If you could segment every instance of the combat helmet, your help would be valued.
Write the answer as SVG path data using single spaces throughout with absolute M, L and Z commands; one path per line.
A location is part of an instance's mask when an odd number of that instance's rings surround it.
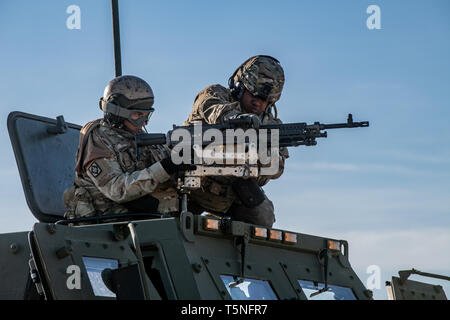
M 239 100 L 240 100 L 246 88 L 252 95 L 268 101 L 269 106 L 274 104 L 280 98 L 285 79 L 283 69 L 278 60 L 270 56 L 264 55 L 259 55 L 250 58 L 240 65 L 230 78 L 229 81 L 229 86 L 232 94 Z
M 154 110 L 153 106 L 154 102 L 154 97 L 153 92 L 149 84 L 139 77 L 128 75 L 123 75 L 115 78 L 109 82 L 105 88 L 104 93 L 99 102 L 100 108 L 105 114 L 105 118 L 112 119 L 112 122 L 121 122 L 125 119 L 131 122 L 134 126 L 139 127 L 143 125 L 147 122 Z M 148 112 L 148 116 L 140 118 L 136 120 L 132 119 L 131 116 L 135 112 Z

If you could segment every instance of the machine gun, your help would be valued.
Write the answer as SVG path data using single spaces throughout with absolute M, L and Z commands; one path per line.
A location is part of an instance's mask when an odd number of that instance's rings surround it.
M 258 131 L 267 130 L 269 135 L 274 130 L 278 130 L 279 134 L 279 147 L 293 147 L 301 145 L 309 146 L 313 146 L 317 144 L 316 138 L 327 138 L 327 132 L 323 130 L 334 129 L 368 127 L 369 121 L 354 122 L 352 114 L 348 114 L 347 123 L 325 124 L 316 121 L 314 124 L 301 123 L 269 124 L 262 125 L 255 129 Z M 165 144 L 172 148 L 180 142 L 178 139 L 172 139 L 173 133 L 177 130 L 181 129 L 189 131 L 192 138 L 191 145 L 196 145 L 195 140 L 197 132 L 195 130 L 196 124 L 187 126 L 173 126 L 173 130 L 170 130 L 167 135 L 158 133 L 142 134 L 136 136 L 136 142 L 138 147 L 161 144 Z M 221 124 L 201 125 L 201 137 L 203 137 L 204 132 L 211 129 L 218 129 L 225 133 L 229 129 L 247 129 L 252 127 L 252 122 L 248 119 L 233 119 Z M 213 141 L 205 139 L 201 140 L 203 147 L 208 145 Z M 271 139 L 267 139 L 270 146 Z M 183 143 L 187 143 L 185 140 Z
M 269 124 L 261 125 L 255 128 L 250 118 L 243 118 L 233 119 L 221 124 L 204 125 L 200 122 L 190 126 L 175 126 L 166 134 L 141 134 L 136 136 L 136 143 L 138 148 L 151 145 L 165 144 L 173 150 L 178 147 L 187 148 L 188 152 L 194 149 L 194 154 L 201 162 L 195 162 L 197 169 L 184 172 L 184 179 L 180 179 L 178 188 L 183 199 L 182 203 L 186 204 L 186 195 L 192 190 L 201 188 L 201 178 L 207 176 L 228 176 L 242 178 L 234 185 L 236 194 L 242 195 L 241 200 L 250 207 L 256 206 L 265 199 L 262 191 L 256 182 L 257 177 L 264 175 L 259 156 L 262 153 L 249 151 L 250 140 L 246 139 L 244 129 L 253 131 L 256 142 L 260 142 L 264 136 L 264 147 L 270 148 L 269 154 L 276 155 L 278 160 L 279 148 L 301 146 L 299 145 L 312 146 L 317 144 L 316 138 L 326 138 L 328 133 L 324 130 L 346 128 L 369 127 L 369 121 L 354 122 L 352 114 L 348 114 L 347 123 L 325 124 L 318 122 L 311 124 L 303 123 Z M 239 137 L 228 131 L 241 129 Z M 236 145 L 242 146 L 240 150 L 245 152 L 234 152 Z M 233 145 L 231 154 L 225 146 Z M 206 134 L 208 130 L 215 130 L 214 135 Z M 215 149 L 207 147 L 215 144 Z M 260 146 L 256 143 L 258 151 Z M 185 210 L 185 205 L 181 205 Z
M 197 155 L 197 160 L 202 158 L 203 162 L 196 162 L 197 169 L 185 173 L 186 182 L 185 186 L 191 189 L 200 189 L 200 176 L 232 176 L 244 178 L 255 178 L 259 176 L 258 155 L 247 152 L 245 155 L 225 152 L 225 145 L 247 144 L 242 150 L 248 149 L 248 141 L 233 135 L 233 140 L 229 142 L 229 130 L 235 130 L 242 129 L 241 135 L 245 135 L 243 129 L 254 129 L 260 138 L 265 135 L 266 147 L 273 148 L 275 143 L 278 148 L 301 146 L 299 145 L 312 146 L 317 144 L 316 138 L 327 138 L 327 129 L 335 129 L 365 127 L 369 126 L 369 121 L 354 122 L 352 114 L 348 114 L 347 123 L 325 124 L 318 122 L 311 124 L 303 123 L 269 124 L 261 125 L 257 128 L 253 128 L 251 119 L 247 118 L 233 119 L 221 124 L 204 125 L 200 122 L 190 126 L 174 126 L 167 134 L 155 133 L 136 135 L 136 143 L 138 148 L 151 145 L 166 144 L 169 148 L 186 147 Z M 222 151 L 213 155 L 214 150 L 205 156 L 202 148 L 218 143 L 223 146 Z M 217 136 L 205 135 L 206 131 L 214 129 L 222 140 L 218 142 Z M 219 159 L 226 160 L 226 165 L 211 163 Z M 184 135 L 183 140 L 179 138 Z

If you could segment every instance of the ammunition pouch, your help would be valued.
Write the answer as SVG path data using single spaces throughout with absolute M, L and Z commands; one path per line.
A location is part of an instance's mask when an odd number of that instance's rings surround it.
M 63 202 L 67 210 L 64 216 L 67 219 L 71 219 L 91 216 L 96 215 L 96 211 L 93 204 L 93 200 L 88 190 L 84 187 L 80 187 L 72 186 L 64 192 L 63 197 Z

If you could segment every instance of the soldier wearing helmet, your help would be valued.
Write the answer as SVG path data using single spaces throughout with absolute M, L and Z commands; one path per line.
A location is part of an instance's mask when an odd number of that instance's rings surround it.
M 74 186 L 65 191 L 63 199 L 67 210 L 65 217 L 69 219 L 116 213 L 139 212 L 159 212 L 166 213 L 178 211 L 178 200 L 176 190 L 170 175 L 179 170 L 185 170 L 185 165 L 175 166 L 170 159 L 170 152 L 166 146 L 160 145 L 143 147 L 138 154 L 134 136 L 141 132 L 153 112 L 154 97 L 151 87 L 143 80 L 134 76 L 120 76 L 109 82 L 100 101 L 100 108 L 104 113 L 104 117 L 87 123 L 81 130 L 79 145 L 76 157 L 75 179 Z
M 238 67 L 229 79 L 227 88 L 218 84 L 212 85 L 202 90 L 195 99 L 193 109 L 184 125 L 192 124 L 197 121 L 208 124 L 222 123 L 235 118 L 250 118 L 255 127 L 260 124 L 281 123 L 277 116 L 276 102 L 280 99 L 285 79 L 283 69 L 277 59 L 269 56 L 259 55 L 250 58 Z M 275 220 L 273 203 L 265 195 L 265 200 L 258 206 L 251 208 L 244 206 L 232 186 L 235 179 L 227 177 L 208 177 L 202 181 L 203 190 L 196 190 L 191 193 L 190 202 L 190 210 L 199 212 L 206 210 L 214 214 L 230 216 L 234 219 L 254 224 L 271 227 Z M 270 180 L 278 178 L 283 172 L 285 159 L 290 157 L 286 148 L 280 148 L 280 164 L 278 172 L 271 176 L 260 176 L 257 181 L 260 187 L 264 185 Z

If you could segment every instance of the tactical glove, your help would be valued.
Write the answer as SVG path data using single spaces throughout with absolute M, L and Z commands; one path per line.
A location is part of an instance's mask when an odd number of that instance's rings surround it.
M 231 123 L 235 122 L 236 123 L 244 123 L 251 126 L 253 128 L 258 130 L 261 125 L 261 121 L 260 117 L 254 114 L 248 113 L 240 113 L 238 114 L 234 114 L 229 117 L 227 117 L 226 121 Z

